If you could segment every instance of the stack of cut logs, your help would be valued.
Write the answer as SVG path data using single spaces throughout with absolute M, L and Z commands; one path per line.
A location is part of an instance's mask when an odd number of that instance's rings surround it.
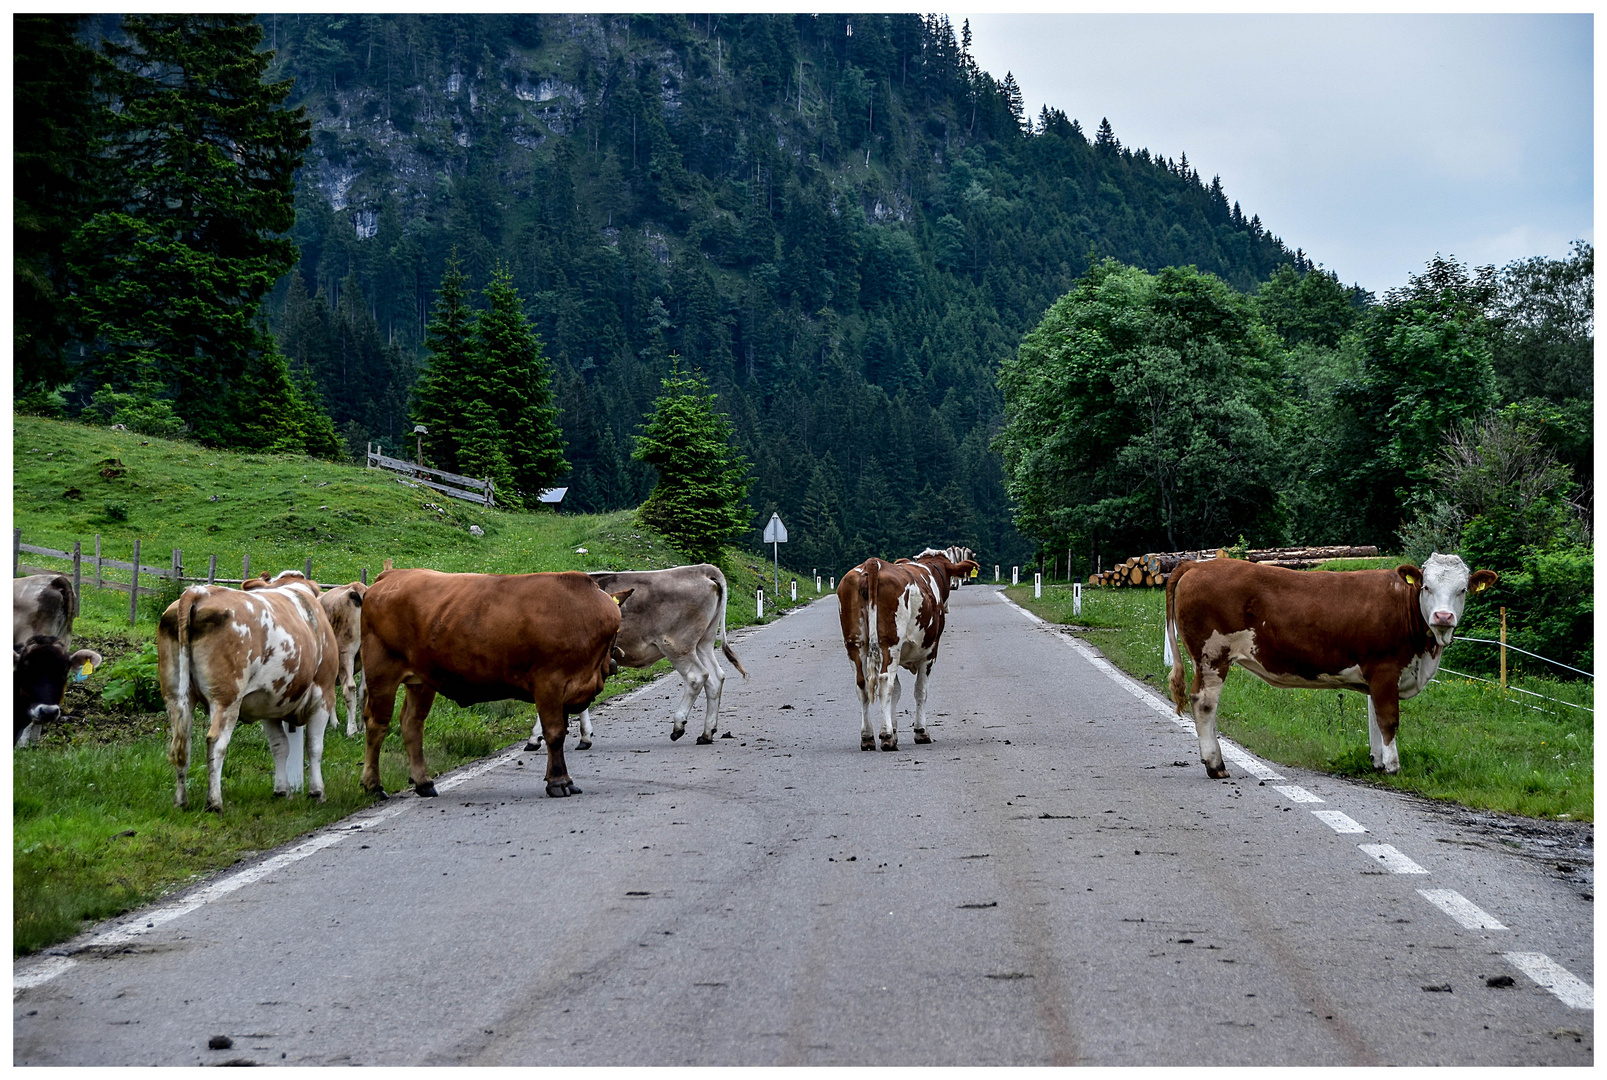
M 1088 577 L 1088 584 L 1119 587 L 1148 586 L 1164 586 L 1168 575 L 1184 560 L 1204 561 L 1228 556 L 1224 549 L 1203 550 L 1151 553 L 1129 558 L 1114 568 Z M 1327 546 L 1266 549 L 1251 549 L 1244 555 L 1247 561 L 1295 569 L 1308 569 L 1332 559 L 1378 557 L 1376 546 Z

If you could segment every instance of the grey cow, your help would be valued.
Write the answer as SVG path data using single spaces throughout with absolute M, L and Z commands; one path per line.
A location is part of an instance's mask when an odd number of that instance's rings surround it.
M 685 682 L 683 695 L 673 714 L 672 741 L 684 736 L 688 715 L 700 692 L 706 701 L 705 727 L 697 742 L 711 744 L 718 726 L 718 714 L 725 674 L 717 659 L 716 646 L 746 679 L 747 673 L 725 639 L 725 628 L 728 587 L 722 570 L 708 563 L 653 571 L 593 572 L 589 575 L 606 593 L 634 589 L 629 604 L 622 608 L 622 623 L 616 644 L 617 662 L 622 667 L 645 668 L 662 659 L 668 659 Z M 579 714 L 580 736 L 576 749 L 589 749 L 593 730 L 588 709 Z M 542 731 L 537 724 L 525 749 L 538 750 Z

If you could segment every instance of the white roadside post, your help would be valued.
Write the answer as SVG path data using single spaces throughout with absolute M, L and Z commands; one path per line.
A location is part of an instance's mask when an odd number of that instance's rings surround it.
M 764 594 L 762 588 L 758 588 L 756 592 L 756 608 L 757 610 L 756 617 L 762 621 L 764 610 Z
M 1042 593 L 1042 574 L 1035 571 L 1034 580 L 1035 598 L 1041 599 Z
M 1000 568 L 999 564 L 995 564 L 994 571 L 995 569 L 995 583 L 998 583 L 1000 580 Z
M 821 593 L 822 589 L 822 584 L 820 575 L 817 573 L 814 578 L 817 595 Z
M 1019 585 L 1019 566 L 1012 566 L 1012 572 L 1011 585 Z
M 1082 610 L 1082 583 L 1073 583 L 1073 614 L 1080 617 Z
M 788 536 L 787 531 L 778 514 L 773 512 L 772 516 L 765 528 L 763 536 L 763 542 L 773 543 L 774 593 L 780 596 L 778 549 L 779 544 L 788 542 Z
M 796 603 L 797 597 L 797 582 L 795 578 L 790 581 L 791 595 L 791 600 Z

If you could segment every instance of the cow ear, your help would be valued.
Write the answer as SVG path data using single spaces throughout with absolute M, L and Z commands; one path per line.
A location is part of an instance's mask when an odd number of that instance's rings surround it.
M 610 594 L 618 606 L 622 607 L 624 602 L 631 596 L 634 591 L 634 587 L 619 592 Z
M 69 658 L 69 668 L 77 668 L 83 665 L 86 669 L 82 674 L 87 675 L 95 669 L 103 665 L 104 661 L 102 655 L 92 649 L 84 648 L 76 651 Z
M 1497 584 L 1500 575 L 1493 571 L 1485 569 L 1474 572 L 1470 579 L 1470 592 L 1478 593 Z
M 1415 587 L 1422 585 L 1424 578 L 1423 571 L 1415 565 L 1408 563 L 1397 566 L 1396 572 L 1406 584 Z

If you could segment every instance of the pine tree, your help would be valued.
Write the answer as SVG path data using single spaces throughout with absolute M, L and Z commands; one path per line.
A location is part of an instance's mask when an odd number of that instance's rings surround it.
M 1096 132 L 1095 147 L 1113 152 L 1120 152 L 1121 144 L 1115 136 L 1108 118 L 1103 118 Z
M 476 321 L 471 360 L 486 389 L 486 399 L 502 432 L 502 451 L 510 470 L 516 494 L 533 504 L 540 492 L 552 486 L 570 469 L 564 457 L 564 442 L 551 386 L 551 370 L 542 343 L 529 322 L 507 266 L 497 266 L 483 294 L 489 304 Z
M 425 344 L 429 357 L 414 387 L 414 419 L 428 428 L 429 457 L 434 466 L 460 473 L 458 423 L 464 402 L 465 389 L 474 379 L 471 351 L 476 316 L 469 306 L 464 279 L 454 250 L 447 264 L 426 333 Z
M 637 514 L 642 523 L 662 533 L 690 558 L 718 561 L 721 547 L 748 530 L 752 512 L 746 502 L 748 488 L 747 463 L 731 444 L 732 430 L 729 419 L 716 409 L 716 398 L 699 372 L 682 373 L 676 357 L 670 376 L 662 380 L 662 392 L 636 440 L 632 458 L 656 468 L 659 480 Z
M 263 30 L 250 16 L 220 15 L 131 15 L 122 22 L 125 40 L 107 40 L 103 48 L 117 68 L 108 78 L 117 106 L 108 112 L 107 167 L 122 182 L 105 193 L 104 208 L 85 224 L 75 239 L 71 268 L 81 285 L 75 309 L 99 349 L 82 367 L 89 382 L 128 386 L 148 379 L 166 388 L 195 436 L 206 442 L 281 446 L 298 425 L 274 428 L 273 413 L 299 394 L 259 317 L 260 301 L 297 259 L 295 244 L 284 235 L 294 223 L 293 176 L 310 141 L 305 111 L 282 108 L 292 84 L 261 81 L 273 54 L 257 50 Z M 281 410 L 287 417 L 310 405 L 304 399 Z

